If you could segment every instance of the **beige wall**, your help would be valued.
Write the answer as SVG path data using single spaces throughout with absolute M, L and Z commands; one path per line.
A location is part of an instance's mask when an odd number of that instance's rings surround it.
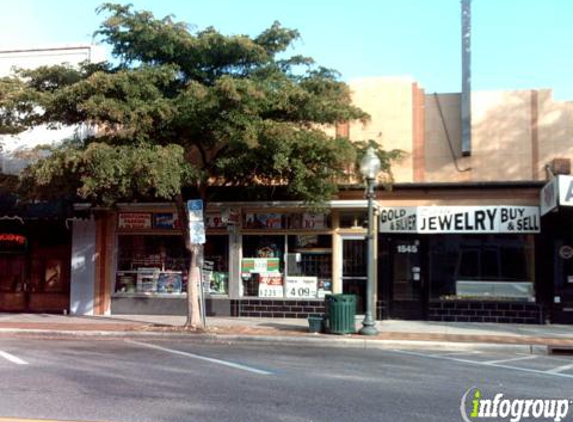
M 354 103 L 371 115 L 371 120 L 365 125 L 359 122 L 353 122 L 350 126 L 350 139 L 355 140 L 375 140 L 382 144 L 386 149 L 401 149 L 406 153 L 403 160 L 393 166 L 395 182 L 410 182 L 413 178 L 413 160 L 412 155 L 413 133 L 413 80 L 405 77 L 372 77 L 353 81 L 349 84 L 352 90 Z
M 386 149 L 399 149 L 405 152 L 405 158 L 392 166 L 396 183 L 427 182 L 478 182 L 546 180 L 545 166 L 555 158 L 573 158 L 573 102 L 554 102 L 551 90 L 524 90 L 472 92 L 472 151 L 469 157 L 461 157 L 460 93 L 424 95 L 411 78 L 389 77 L 377 77 L 355 80 L 350 83 L 355 104 L 371 115 L 371 120 L 365 125 L 355 122 L 350 125 L 350 139 L 355 140 L 375 139 Z M 455 159 L 452 156 L 446 131 L 449 135 Z M 438 101 L 443 115 L 442 119 Z M 421 119 L 418 113 L 422 110 Z
M 554 158 L 564 158 L 573 159 L 573 102 L 568 102 L 554 101 L 551 90 L 545 90 L 539 92 L 539 115 L 538 126 L 539 148 L 539 159 L 537 163 L 537 170 L 540 177 L 544 180 L 546 172 L 544 168 L 546 164 L 550 163 Z

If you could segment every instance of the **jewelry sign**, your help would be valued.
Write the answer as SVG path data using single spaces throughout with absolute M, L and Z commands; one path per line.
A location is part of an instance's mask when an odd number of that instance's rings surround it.
M 419 207 L 382 207 L 380 213 L 380 232 L 385 233 L 529 233 L 540 233 L 540 220 L 539 207 L 532 206 L 421 206 Z

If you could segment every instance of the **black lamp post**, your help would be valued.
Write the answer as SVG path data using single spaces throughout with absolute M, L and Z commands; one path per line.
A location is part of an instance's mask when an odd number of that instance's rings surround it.
M 374 206 L 376 179 L 381 167 L 381 162 L 373 147 L 369 147 L 366 153 L 360 163 L 360 171 L 366 182 L 367 187 L 366 196 L 368 200 L 368 204 L 367 259 L 367 296 L 365 317 L 362 323 L 363 327 L 358 331 L 363 335 L 374 335 L 378 334 L 375 319 L 373 319 L 374 291 L 375 276 L 374 259 Z

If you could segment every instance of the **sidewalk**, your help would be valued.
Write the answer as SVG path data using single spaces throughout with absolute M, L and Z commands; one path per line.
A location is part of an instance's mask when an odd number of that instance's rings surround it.
M 199 332 L 182 330 L 186 317 L 178 316 L 122 315 L 108 316 L 75 316 L 44 314 L 16 314 L 0 313 L 0 335 L 120 337 L 143 336 L 182 336 L 213 341 L 238 341 L 307 342 L 319 343 L 322 345 L 347 344 L 363 345 L 376 343 L 380 345 L 401 342 L 421 342 L 437 344 L 446 343 L 478 343 L 484 345 L 504 345 L 573 347 L 573 325 L 534 325 L 475 323 L 448 323 L 424 321 L 402 321 L 394 320 L 378 321 L 377 326 L 380 332 L 377 336 L 313 334 L 308 333 L 308 323 L 306 319 L 271 319 L 257 318 L 211 317 L 207 318 L 207 328 Z M 356 323 L 357 330 L 361 326 L 359 318 Z

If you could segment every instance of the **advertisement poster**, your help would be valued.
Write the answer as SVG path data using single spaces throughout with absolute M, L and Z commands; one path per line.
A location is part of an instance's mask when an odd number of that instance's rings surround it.
M 326 228 L 326 214 L 308 213 L 303 213 L 303 229 L 322 229 Z
M 153 224 L 154 228 L 161 229 L 174 229 L 181 228 L 181 223 L 178 217 L 178 213 L 153 213 Z
M 137 292 L 142 293 L 155 293 L 157 290 L 157 284 L 160 268 L 138 268 L 137 273 Z
M 226 228 L 226 224 L 224 224 L 222 216 L 222 214 L 217 212 L 218 213 L 206 213 L 205 216 L 205 224 L 206 228 L 210 228 L 214 229 L 219 228 Z
M 313 298 L 317 297 L 318 286 L 317 285 L 317 277 L 306 277 L 302 276 L 300 277 L 287 277 L 286 280 L 285 292 L 287 298 Z
M 151 213 L 125 213 L 123 212 L 118 214 L 118 229 L 122 229 L 141 230 L 151 229 L 152 223 Z
M 259 286 L 258 297 L 283 297 L 284 294 L 282 273 L 260 273 L 258 276 Z
M 282 229 L 282 214 L 274 213 L 261 214 L 251 213 L 246 214 L 245 228 L 254 229 Z
M 157 280 L 157 293 L 182 293 L 182 277 L 181 273 L 177 272 L 159 272 Z
M 242 260 L 241 273 L 255 273 L 278 272 L 279 270 L 279 258 L 245 258 Z

